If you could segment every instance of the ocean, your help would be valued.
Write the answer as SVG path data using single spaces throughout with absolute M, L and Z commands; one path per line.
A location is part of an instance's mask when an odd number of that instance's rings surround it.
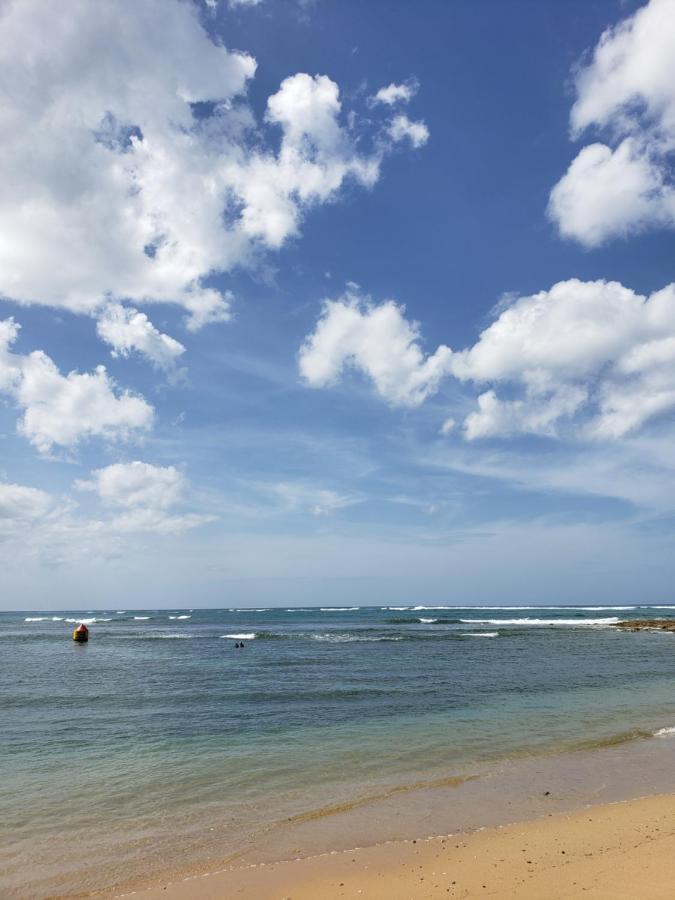
M 421 603 L 402 606 L 258 609 L 19 612 L 0 614 L 0 724 L 2 763 L 0 790 L 0 892 L 4 896 L 41 897 L 126 884 L 162 868 L 206 865 L 208 860 L 234 858 L 273 827 L 421 783 L 452 782 L 516 759 L 540 757 L 634 740 L 646 742 L 675 734 L 675 633 L 621 632 L 610 626 L 623 618 L 675 618 L 675 606 L 448 607 Z M 69 635 L 80 620 L 90 626 L 90 642 L 77 646 Z

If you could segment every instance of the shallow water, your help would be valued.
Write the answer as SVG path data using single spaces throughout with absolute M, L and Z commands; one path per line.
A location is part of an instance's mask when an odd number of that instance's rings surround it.
M 602 745 L 675 726 L 675 634 L 617 632 L 610 624 L 620 618 L 675 617 L 675 607 L 450 608 L 421 604 L 404 607 L 244 610 L 101 611 L 0 614 L 2 752 L 0 889 L 26 896 L 99 888 L 181 860 L 187 867 L 248 848 L 271 823 L 415 782 L 467 775 L 527 756 Z M 74 621 L 89 621 L 90 643 L 78 646 L 69 639 Z

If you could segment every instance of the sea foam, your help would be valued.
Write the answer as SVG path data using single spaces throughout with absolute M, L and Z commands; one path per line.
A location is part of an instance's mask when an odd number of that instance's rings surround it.
M 320 612 L 337 612 L 356 611 L 360 609 L 360 607 L 333 607 L 331 608 L 320 608 Z
M 499 619 L 468 619 L 464 618 L 459 621 L 465 624 L 482 625 L 507 625 L 530 626 L 548 626 L 583 627 L 607 625 L 614 624 L 619 621 L 618 617 L 606 617 L 602 618 L 572 619 L 551 619 L 529 618 Z
M 664 727 L 659 729 L 652 734 L 656 737 L 663 737 L 668 736 L 675 735 L 675 726 L 670 726 L 668 727 Z
M 256 633 L 233 633 L 231 634 L 227 634 L 221 635 L 221 638 L 227 639 L 244 640 L 252 640 L 256 638 Z
M 468 637 L 491 638 L 495 638 L 499 636 L 499 632 L 471 632 L 469 633 L 461 633 L 460 636 L 463 637 Z

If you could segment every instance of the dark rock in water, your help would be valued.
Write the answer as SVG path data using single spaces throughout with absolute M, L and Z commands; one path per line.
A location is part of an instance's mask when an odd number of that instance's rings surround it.
M 651 620 L 630 620 L 618 622 L 615 627 L 629 631 L 654 630 L 671 632 L 675 632 L 675 619 L 653 619 Z

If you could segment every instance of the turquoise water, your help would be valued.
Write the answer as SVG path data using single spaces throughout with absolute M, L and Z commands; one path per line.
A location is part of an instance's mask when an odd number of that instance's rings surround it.
M 675 726 L 675 634 L 617 632 L 610 624 L 619 618 L 675 617 L 675 607 L 429 608 L 422 604 L 403 607 L 304 609 L 0 613 L 2 772 L 0 799 L 1 856 L 5 888 L 27 896 L 105 886 L 155 866 L 190 864 L 240 850 L 271 822 L 414 782 L 470 773 L 477 764 L 607 742 Z M 74 645 L 69 633 L 80 618 L 90 622 L 90 643 Z

